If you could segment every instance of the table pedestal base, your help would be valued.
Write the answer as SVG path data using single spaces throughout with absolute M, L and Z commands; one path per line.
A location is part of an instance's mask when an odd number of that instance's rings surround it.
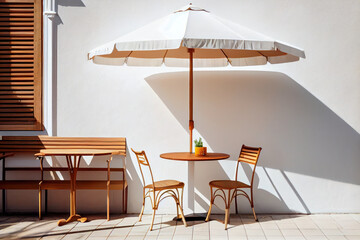
M 83 217 L 79 216 L 81 215 L 76 214 L 75 215 L 71 215 L 68 219 L 62 219 L 58 221 L 58 226 L 62 226 L 66 224 L 74 221 L 78 221 L 83 223 L 87 221 L 87 218 Z
M 207 213 L 201 213 L 199 214 L 189 214 L 185 216 L 185 220 L 188 221 L 205 221 Z M 178 221 L 182 221 L 182 219 L 180 215 L 176 217 L 175 216 L 173 220 Z

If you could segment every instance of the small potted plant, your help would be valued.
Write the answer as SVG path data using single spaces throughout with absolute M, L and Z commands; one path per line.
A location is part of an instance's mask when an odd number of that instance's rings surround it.
M 203 143 L 201 138 L 200 136 L 199 140 L 196 140 L 194 141 L 195 145 L 195 156 L 205 156 L 207 152 L 207 148 L 205 147 L 203 147 Z

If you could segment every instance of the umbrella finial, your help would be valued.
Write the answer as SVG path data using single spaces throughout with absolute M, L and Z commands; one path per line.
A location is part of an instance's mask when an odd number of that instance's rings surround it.
M 192 5 L 192 3 L 189 3 L 189 5 L 185 6 L 180 9 L 176 11 L 175 12 L 175 13 L 179 12 L 192 11 L 203 11 L 208 12 L 208 11 L 202 8 Z

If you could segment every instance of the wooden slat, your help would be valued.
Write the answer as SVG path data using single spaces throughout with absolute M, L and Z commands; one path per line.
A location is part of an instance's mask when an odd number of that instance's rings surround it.
M 250 164 L 255 164 L 254 161 L 247 160 L 245 159 L 241 159 L 240 157 L 239 161 Z
M 25 4 L 32 3 L 32 4 L 36 1 L 34 0 L 21 0 L 21 2 L 18 1 L 20 0 L 1 0 L 2 4 L 6 5 L 7 4 Z
M 3 41 L 3 39 L 0 39 L 0 45 L 14 46 L 18 45 L 22 46 L 26 46 L 28 45 L 32 46 L 34 45 L 33 41 L 25 41 L 21 40 L 15 41 L 7 41 L 9 40 Z M 17 24 L 15 23 L 10 23 L 13 24 Z
M 33 115 L 33 113 L 22 113 L 24 112 L 18 113 L 4 113 L 0 112 L 0 117 L 32 117 Z
M 0 104 L 16 103 L 22 103 L 33 104 L 34 102 L 34 100 L 32 99 L 0 99 Z
M 35 48 L 31 45 L 25 45 L 27 46 L 21 45 L 4 45 L 4 46 L 0 44 L 0 50 L 5 50 L 3 49 L 8 50 L 32 50 Z
M 118 142 L 118 141 L 122 142 L 126 142 L 126 138 L 107 137 L 56 137 L 40 135 L 39 138 L 40 139 L 43 141 L 69 141 L 73 142 L 74 141 L 78 141 L 99 142 L 105 141 L 109 142 Z
M 39 167 L 8 167 L 7 166 L 6 171 L 26 171 L 24 172 L 33 171 L 39 171 L 42 169 Z M 85 168 L 79 168 L 78 171 L 88 172 L 88 171 L 92 172 L 94 171 L 96 172 L 107 171 L 107 168 L 97 168 L 87 167 Z M 45 167 L 44 166 L 43 171 L 68 171 L 68 168 L 66 167 Z M 110 168 L 110 171 L 113 172 L 124 172 L 124 168 Z M 2 156 L 3 155 L 0 155 L 0 159 Z M 15 154 L 10 154 L 13 155 Z
M 13 82 L 18 81 L 24 82 L 22 81 L 33 81 L 34 79 L 34 77 L 23 77 L 11 76 L 7 77 L 8 76 L 4 77 L 0 77 L 0 81 L 9 81 Z
M 62 146 L 66 147 L 71 146 L 77 147 L 78 146 L 86 146 L 105 147 L 120 147 L 122 148 L 126 146 L 125 142 L 87 142 L 89 141 L 83 142 L 64 142 L 60 141 L 58 142 L 54 142 L 42 141 L 47 147 L 51 148 L 55 146 Z
M 0 146 L 5 147 L 5 145 L 8 146 L 15 145 L 13 146 L 20 145 L 39 145 L 43 146 L 39 139 L 33 139 L 29 140 L 23 139 L 25 140 L 1 140 L 0 142 Z
M 0 26 L 34 26 L 33 22 L 8 22 L 0 21 Z
M 34 99 L 34 98 L 33 94 L 27 94 L 29 95 L 23 93 L 22 95 L 14 94 L 4 95 L 6 94 L 0 94 L 0 99 L 3 100 L 30 100 Z
M 30 36 L 25 37 L 11 36 L 1 36 L 0 39 L 0 41 L 21 41 L 32 42 L 30 43 L 34 44 L 34 37 Z
M 107 189 L 107 181 L 105 180 L 77 180 L 76 183 L 76 188 L 77 190 L 86 189 L 94 189 L 103 190 Z M 70 189 L 70 181 L 68 180 L 45 180 L 40 183 L 41 189 L 55 190 L 58 189 Z M 127 186 L 127 182 L 117 180 L 114 180 L 110 181 L 110 190 L 121 190 L 125 187 Z
M 8 180 L 4 181 L 0 181 L 0 189 L 38 189 L 39 187 L 39 180 Z
M 37 129 L 33 126 L 37 123 L 33 119 L 31 123 L 27 122 L 24 121 L 22 124 L 13 123 L 12 121 L 10 122 L 1 122 L 6 126 L 6 130 L 10 130 L 23 131 L 21 130 L 28 131 L 33 131 Z M 1 130 L 1 125 L 0 128 Z
M 34 13 L 30 12 L 32 13 L 25 12 L 21 13 L 15 12 L 7 12 L 5 13 L 0 11 L 0 17 L 8 17 L 13 18 L 15 17 L 26 18 L 28 17 L 33 19 L 34 15 Z
M 46 149 L 93 149 L 110 150 L 125 150 L 125 147 L 109 146 L 87 146 L 83 145 L 73 146 L 60 146 L 62 145 L 54 146 L 50 146 L 46 145 Z
M 18 59 L 19 61 L 19 58 L 22 62 L 24 59 L 31 59 L 31 62 L 33 62 L 34 56 L 30 54 L 26 55 L 2 55 L 1 53 L 0 58 L 5 59 L 10 59 L 10 60 L 14 59 Z
M 0 37 L 5 36 L 16 36 L 21 37 L 34 36 L 34 32 L 32 31 L 15 31 L 11 32 L 5 31 L 7 32 L 0 32 Z
M 29 94 L 33 95 L 33 91 L 29 90 L 28 91 L 16 90 L 12 90 L 10 91 L 0 91 L 0 94 L 5 95 L 29 95 Z M 2 96 L 5 98 L 7 98 L 7 96 Z
M 80 190 L 83 189 L 94 189 L 103 190 L 107 189 L 107 182 L 106 180 L 100 181 L 102 180 L 81 180 L 76 182 L 76 188 Z M 122 190 L 126 181 L 113 180 L 111 181 L 110 182 L 110 190 Z
M 15 50 L 9 49 L 0 49 L 0 54 L 3 55 L 8 55 L 12 54 L 10 55 L 26 54 L 26 55 L 30 54 L 34 54 L 34 52 L 33 48 L 29 49 L 20 49 L 22 50 L 14 49 Z M 1 36 L 1 31 L 0 34 Z
M 6 3 L 0 2 L 0 8 L 33 8 L 33 3 L 24 3 L 23 1 L 20 3 Z
M 15 76 L 26 77 L 30 77 L 34 76 L 34 73 L 28 72 L 20 72 L 22 73 L 17 72 L 14 72 L 10 73 L 0 73 L 0 76 L 4 76 L 8 77 L 7 76 L 11 77 Z
M 28 90 L 32 90 L 34 89 L 33 86 L 21 86 L 23 85 L 19 86 L 4 86 L 0 85 L 0 94 L 4 94 L 1 92 L 6 91 L 15 91 Z M 4 107 L 2 106 L 0 106 L 0 107 Z
M 31 104 L 2 104 L 1 107 L 4 108 L 24 108 L 31 107 L 32 109 L 33 105 Z
M 243 154 L 240 154 L 240 157 L 245 158 L 251 160 L 255 160 L 257 158 L 257 154 L 256 156 L 253 156 L 245 154 L 241 153 Z
M 0 104 L 15 103 L 20 103 L 33 104 L 34 102 L 34 100 L 32 99 L 0 99 Z
M 16 31 L 29 31 L 33 32 L 34 28 L 35 27 L 29 26 L 13 26 L 10 25 L 6 26 L 0 26 L 0 31 L 9 31 L 7 32 Z
M 23 87 L 27 86 L 33 88 L 33 82 L 29 81 L 30 82 L 10 82 L 0 81 L 0 87 L 12 87 L 10 88 L 16 87 L 18 86 Z
M 0 151 L 5 152 L 12 152 L 17 153 L 21 152 L 32 153 L 34 154 L 37 153 L 42 149 L 44 148 L 41 147 L 37 148 L 33 147 L 35 148 L 5 148 L 1 147 L 0 150 Z
M 257 149 L 253 149 L 247 148 L 242 150 L 245 152 L 256 153 L 259 151 Z
M 2 140 L 13 141 L 20 141 L 27 140 L 25 141 L 32 140 L 39 140 L 39 137 L 37 136 L 2 136 Z
M 8 8 L 1 7 L 0 9 L 0 13 L 31 13 L 33 17 L 33 15 L 34 9 L 32 8 L 20 8 L 18 7 L 14 8 L 6 7 Z
M 16 125 L 27 124 L 27 125 L 35 123 L 34 122 L 34 118 L 30 117 L 32 118 L 0 118 L 0 122 L 8 125 Z M 5 119 L 7 120 L 4 120 Z
M 13 112 L 11 113 L 20 112 L 18 113 L 23 112 L 31 113 L 33 112 L 33 108 L 0 108 L 0 113 L 8 113 Z
M 16 142 L 11 145 L 0 145 L 2 150 L 2 148 L 7 149 L 11 149 L 10 151 L 22 150 L 37 149 L 44 149 L 44 147 L 41 143 L 35 144 L 23 144 L 20 142 L 18 143 Z

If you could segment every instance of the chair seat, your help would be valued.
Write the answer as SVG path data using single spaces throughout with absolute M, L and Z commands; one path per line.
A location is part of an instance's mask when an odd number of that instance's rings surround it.
M 160 180 L 162 181 L 158 181 L 154 182 L 155 187 L 155 191 L 169 189 L 180 188 L 184 187 L 184 183 L 176 180 Z M 146 188 L 153 188 L 153 184 L 149 184 L 144 187 Z
M 250 188 L 250 186 L 244 183 L 238 181 L 230 180 L 215 180 L 213 181 L 212 181 L 208 184 L 212 187 L 214 187 L 222 189 L 228 189 L 245 188 Z

